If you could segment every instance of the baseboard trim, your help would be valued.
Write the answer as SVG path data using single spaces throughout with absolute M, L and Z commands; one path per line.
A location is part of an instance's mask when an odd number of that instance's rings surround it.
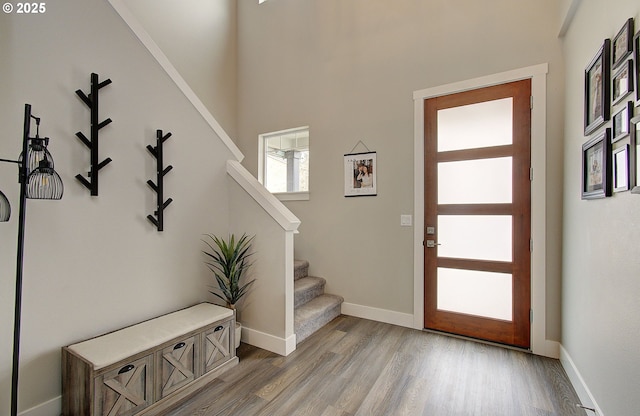
M 275 353 L 283 356 L 287 356 L 296 349 L 296 336 L 294 334 L 287 338 L 282 338 L 243 326 L 242 331 L 241 341 L 246 343 Z
M 601 416 L 605 416 L 592 394 L 567 350 L 560 344 L 560 361 L 581 402 L 582 405 L 596 409 L 596 415 Z
M 43 403 L 26 410 L 19 413 L 19 416 L 44 416 L 61 415 L 62 411 L 61 406 L 62 399 L 60 395 Z
M 547 357 L 555 359 L 560 359 L 560 350 L 561 346 L 559 342 L 550 340 L 545 340 L 541 351 L 538 351 L 537 348 L 532 348 L 532 352 L 537 355 L 541 355 Z
M 414 318 L 413 314 L 402 313 L 383 309 L 360 305 L 344 302 L 341 307 L 341 314 L 357 317 L 405 327 L 414 328 Z

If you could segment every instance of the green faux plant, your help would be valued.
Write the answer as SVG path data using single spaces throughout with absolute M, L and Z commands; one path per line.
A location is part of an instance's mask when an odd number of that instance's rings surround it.
M 253 253 L 249 251 L 251 247 L 251 243 L 255 236 L 249 237 L 244 233 L 238 240 L 232 233 L 226 241 L 212 234 L 206 234 L 207 240 L 203 240 L 211 251 L 202 250 L 207 257 L 205 263 L 213 273 L 218 286 L 216 290 L 209 292 L 226 302 L 228 308 L 234 309 L 237 302 L 246 294 L 248 289 L 255 281 L 255 279 L 245 283 L 241 282 L 247 270 L 252 264 L 247 260 Z

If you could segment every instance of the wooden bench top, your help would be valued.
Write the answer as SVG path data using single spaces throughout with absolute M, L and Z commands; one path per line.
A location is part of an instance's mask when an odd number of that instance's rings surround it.
M 179 336 L 220 320 L 233 316 L 233 310 L 208 303 L 202 303 L 197 305 L 171 313 L 88 340 L 68 346 L 68 350 L 81 357 L 93 365 L 94 370 L 100 369 L 171 340 Z

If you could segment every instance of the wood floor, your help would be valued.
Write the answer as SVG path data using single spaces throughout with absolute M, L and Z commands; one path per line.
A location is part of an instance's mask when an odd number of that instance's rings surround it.
M 294 353 L 284 357 L 244 344 L 238 350 L 240 363 L 170 412 L 169 416 L 255 415 L 274 416 L 278 415 L 337 416 L 363 415 L 504 416 L 556 416 L 585 415 L 584 411 L 576 408 L 578 399 L 559 361 L 498 347 L 346 316 L 340 316 L 299 345 Z

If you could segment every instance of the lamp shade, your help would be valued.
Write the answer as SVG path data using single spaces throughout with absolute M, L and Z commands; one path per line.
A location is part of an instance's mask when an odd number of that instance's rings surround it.
M 59 200 L 62 198 L 64 187 L 61 178 L 53 168 L 50 160 L 46 158 L 39 162 L 39 166 L 28 175 L 26 191 L 26 197 L 30 199 L 36 199 Z
M 27 174 L 33 171 L 39 167 L 41 161 L 48 160 L 51 168 L 54 168 L 53 158 L 47 147 L 48 142 L 49 138 L 41 138 L 38 137 L 29 139 L 29 145 L 27 151 L 27 167 L 28 169 Z M 22 161 L 23 157 L 23 154 L 20 154 L 18 161 Z
M 11 209 L 10 204 L 8 200 L 1 190 L 0 193 L 0 222 L 6 222 L 9 220 L 11 213 Z

